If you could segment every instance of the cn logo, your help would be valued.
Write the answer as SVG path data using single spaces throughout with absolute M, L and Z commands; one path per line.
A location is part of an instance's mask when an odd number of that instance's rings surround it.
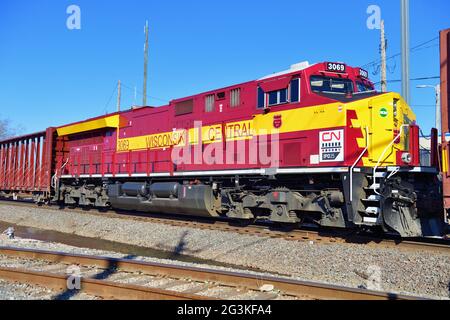
M 326 142 L 333 141 L 333 139 L 340 141 L 341 139 L 341 131 L 331 131 L 327 132 L 323 132 L 322 135 L 322 141 Z
M 337 130 L 323 131 L 319 133 L 319 148 L 320 162 L 335 162 L 344 161 L 344 130 L 340 129 L 342 130 Z

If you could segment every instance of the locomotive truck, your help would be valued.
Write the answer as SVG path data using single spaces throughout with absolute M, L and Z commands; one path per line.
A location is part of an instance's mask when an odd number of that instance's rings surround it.
M 399 94 L 377 92 L 364 69 L 336 62 L 324 62 L 311 65 L 305 62 L 293 65 L 290 69 L 255 80 L 174 100 L 162 107 L 142 106 L 44 130 L 34 134 L 13 138 L 0 142 L 0 194 L 4 197 L 32 196 L 36 202 L 50 202 L 73 206 L 122 209 L 162 213 L 209 217 L 226 217 L 247 222 L 264 220 L 272 223 L 293 225 L 312 224 L 335 228 L 377 229 L 407 237 L 442 234 L 445 222 L 438 162 L 437 131 L 432 129 L 431 161 L 427 165 L 421 164 L 418 127 L 415 114 Z

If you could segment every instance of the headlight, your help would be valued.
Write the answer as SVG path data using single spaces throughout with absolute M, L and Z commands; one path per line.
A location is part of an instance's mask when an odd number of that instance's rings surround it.
M 406 152 L 404 153 L 403 153 L 401 158 L 404 163 L 409 164 L 412 162 L 412 157 L 410 153 Z

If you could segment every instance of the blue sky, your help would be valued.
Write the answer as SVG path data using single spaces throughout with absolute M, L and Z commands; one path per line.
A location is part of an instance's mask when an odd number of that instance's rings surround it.
M 114 91 L 118 78 L 123 82 L 122 107 L 134 104 L 134 86 L 138 89 L 137 104 L 142 101 L 143 29 L 146 19 L 150 25 L 150 43 L 148 95 L 152 97 L 147 104 L 161 105 L 172 99 L 219 87 L 254 79 L 282 70 L 297 62 L 343 61 L 353 66 L 364 65 L 379 58 L 379 30 L 369 30 L 366 25 L 368 5 L 374 4 L 381 7 L 388 40 L 388 57 L 400 52 L 400 0 L 302 1 L 298 0 L 160 1 L 119 0 L 115 1 L 91 0 L 1 0 L 0 8 L 0 117 L 9 119 L 25 133 L 80 120 L 115 110 L 116 98 Z M 439 30 L 450 27 L 450 2 L 446 0 L 411 0 L 411 47 L 437 37 Z M 439 76 L 439 42 L 435 40 L 411 54 L 411 78 Z M 411 82 L 412 105 L 424 130 L 428 132 L 434 121 L 434 95 L 432 89 L 415 89 L 416 84 L 437 84 L 439 79 Z M 73 3 L 81 8 L 81 30 L 69 30 L 66 26 L 66 8 Z M 401 62 L 399 56 L 388 63 L 388 79 L 400 80 Z M 391 83 L 388 90 L 400 92 L 400 83 Z M 379 75 L 372 74 L 378 68 L 369 68 L 372 80 L 378 83 Z

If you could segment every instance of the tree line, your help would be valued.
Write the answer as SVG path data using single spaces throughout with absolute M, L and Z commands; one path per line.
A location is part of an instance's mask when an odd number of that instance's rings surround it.
M 17 133 L 17 129 L 13 128 L 13 127 L 10 120 L 6 119 L 0 119 L 0 140 L 6 139 L 10 137 L 15 136 Z

